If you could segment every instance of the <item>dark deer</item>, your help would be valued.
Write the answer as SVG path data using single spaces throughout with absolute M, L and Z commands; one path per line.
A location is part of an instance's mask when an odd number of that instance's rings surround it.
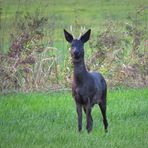
M 101 111 L 103 118 L 104 128 L 107 133 L 108 121 L 107 123 L 106 112 L 106 103 L 107 87 L 106 82 L 102 75 L 100 73 L 94 72 L 88 72 L 85 65 L 84 58 L 84 43 L 88 41 L 90 37 L 91 30 L 89 30 L 79 38 L 78 39 L 74 39 L 73 36 L 64 29 L 64 34 L 66 39 L 71 45 L 71 49 L 70 51 L 72 59 L 72 62 L 74 66 L 73 80 L 72 85 L 72 94 L 75 100 L 77 110 L 78 118 L 78 130 L 81 131 L 82 129 L 82 108 L 83 108 L 86 115 L 87 123 L 86 128 L 88 132 L 88 133 L 92 130 L 93 120 L 91 114 L 92 107 L 96 104 L 98 104 L 101 110 Z

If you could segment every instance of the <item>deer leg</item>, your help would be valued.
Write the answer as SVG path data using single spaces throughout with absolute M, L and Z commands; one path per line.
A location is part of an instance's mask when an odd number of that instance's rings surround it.
M 108 124 L 106 114 L 106 103 L 104 102 L 105 103 L 100 102 L 99 105 L 102 115 L 103 119 L 103 121 L 105 132 L 107 132 L 107 130 Z
M 78 104 L 77 103 L 77 107 L 78 121 L 78 131 L 80 132 L 82 129 L 82 105 Z
M 88 133 L 91 132 L 93 123 L 93 120 L 91 114 L 91 106 L 89 102 L 88 105 L 86 107 L 86 115 L 87 125 L 86 126 Z

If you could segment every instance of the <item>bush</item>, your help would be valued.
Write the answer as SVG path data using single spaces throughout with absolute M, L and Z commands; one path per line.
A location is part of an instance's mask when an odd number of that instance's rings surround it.
M 137 14 L 137 12 L 135 17 L 129 17 L 130 19 L 129 23 L 121 23 L 121 24 L 110 21 L 106 22 L 105 27 L 105 28 L 102 32 L 98 32 L 97 37 L 90 42 L 90 48 L 94 49 L 90 51 L 92 51 L 92 52 L 87 60 L 88 61 L 87 65 L 90 65 L 89 69 L 101 71 L 105 76 L 107 80 L 110 87 L 114 86 L 118 86 L 123 85 L 121 86 L 136 87 L 141 87 L 148 86 L 148 70 L 147 66 L 148 62 L 148 55 L 146 51 L 147 45 L 144 45 L 144 41 L 146 41 L 146 37 L 148 34 L 145 30 L 145 26 L 143 26 L 140 20 L 141 14 Z

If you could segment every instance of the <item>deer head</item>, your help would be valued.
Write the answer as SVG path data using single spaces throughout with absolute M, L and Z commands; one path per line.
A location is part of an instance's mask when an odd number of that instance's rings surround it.
M 70 51 L 73 63 L 74 62 L 79 62 L 83 60 L 84 60 L 84 43 L 88 41 L 90 37 L 91 30 L 90 29 L 85 33 L 78 38 L 79 39 L 74 39 L 72 35 L 64 29 L 64 32 L 65 38 L 71 45 Z

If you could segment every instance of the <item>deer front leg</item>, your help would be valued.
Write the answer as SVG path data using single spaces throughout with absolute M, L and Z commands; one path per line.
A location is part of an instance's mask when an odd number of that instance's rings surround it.
M 77 105 L 77 109 L 78 119 L 78 131 L 80 132 L 82 129 L 82 105 L 78 104 L 75 105 Z
M 90 133 L 92 129 L 93 121 L 91 114 L 91 106 L 89 100 L 88 103 L 85 109 L 86 109 L 86 113 L 87 125 L 86 126 L 88 133 Z

